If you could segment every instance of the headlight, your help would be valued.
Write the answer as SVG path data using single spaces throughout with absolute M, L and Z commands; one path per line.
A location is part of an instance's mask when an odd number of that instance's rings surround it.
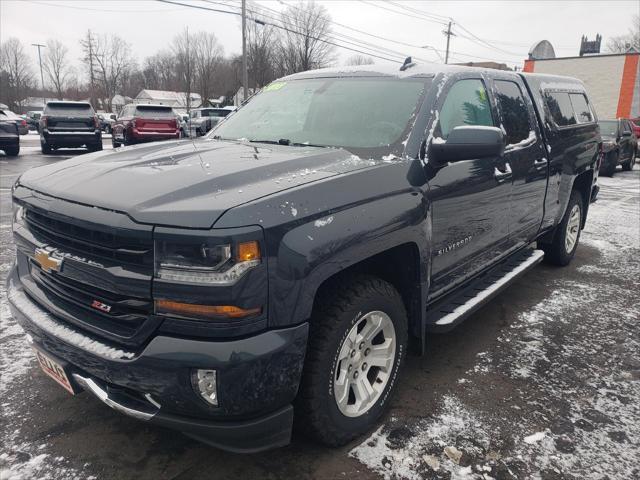
M 210 245 L 205 242 L 193 243 L 176 243 L 168 241 L 157 241 L 156 246 L 156 274 L 158 278 L 171 281 L 220 285 L 227 285 L 235 283 L 243 274 L 261 263 L 261 256 L 258 241 L 251 241 L 234 244 Z

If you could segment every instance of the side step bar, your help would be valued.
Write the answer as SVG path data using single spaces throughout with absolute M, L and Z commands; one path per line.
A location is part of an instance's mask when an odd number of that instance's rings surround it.
M 446 332 L 451 330 L 503 290 L 512 282 L 542 261 L 544 255 L 544 251 L 527 248 L 509 258 L 460 290 L 449 295 L 443 299 L 435 302 L 427 307 L 427 330 L 431 332 Z

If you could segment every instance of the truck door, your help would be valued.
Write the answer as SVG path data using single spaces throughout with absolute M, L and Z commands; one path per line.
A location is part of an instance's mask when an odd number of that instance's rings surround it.
M 509 167 L 501 156 L 460 161 L 440 167 L 430 180 L 428 194 L 432 209 L 432 230 L 431 297 L 437 296 L 465 280 L 471 275 L 490 265 L 507 251 L 509 239 L 508 222 L 511 179 Z M 432 127 L 434 141 L 445 140 L 454 127 L 465 125 L 498 126 L 495 113 L 490 104 L 485 80 L 479 76 L 451 81 L 437 101 L 435 123 Z
M 512 171 L 512 185 L 510 201 L 509 226 L 512 246 L 516 247 L 530 242 L 538 233 L 544 214 L 544 204 L 548 175 L 548 156 L 538 127 L 532 102 L 519 78 L 505 77 L 504 79 L 493 78 L 493 90 L 496 100 L 500 123 L 506 137 L 506 144 L 504 159 L 510 166 Z

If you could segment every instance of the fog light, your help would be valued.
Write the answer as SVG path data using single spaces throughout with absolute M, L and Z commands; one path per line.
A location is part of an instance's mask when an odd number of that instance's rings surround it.
M 206 402 L 214 406 L 218 405 L 216 378 L 216 370 L 207 370 L 199 369 L 193 371 L 191 378 L 193 387 L 201 396 Z

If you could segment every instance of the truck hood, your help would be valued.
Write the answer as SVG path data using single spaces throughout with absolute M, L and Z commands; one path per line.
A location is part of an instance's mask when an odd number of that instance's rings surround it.
M 61 162 L 32 169 L 23 174 L 19 181 L 20 185 L 57 198 L 125 213 L 137 222 L 191 228 L 210 228 L 226 210 L 250 201 L 307 183 L 373 165 L 371 160 L 362 160 L 343 149 L 271 145 L 203 139 L 194 141 L 186 140 L 168 141 L 121 148 L 81 156 Z

